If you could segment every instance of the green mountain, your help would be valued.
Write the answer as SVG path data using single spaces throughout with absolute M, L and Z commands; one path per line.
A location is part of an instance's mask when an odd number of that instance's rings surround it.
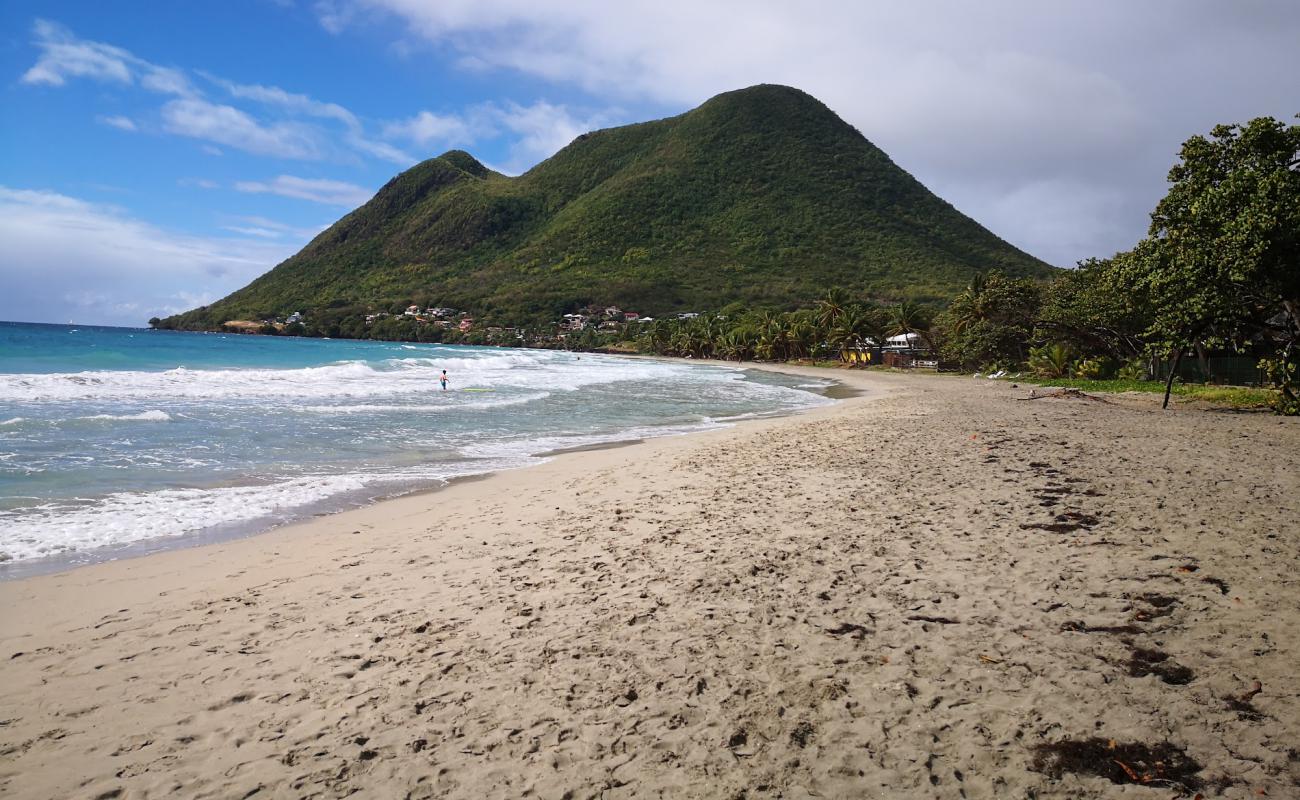
M 412 302 L 458 307 L 508 322 L 554 316 L 592 303 L 609 304 L 657 315 L 676 310 L 713 310 L 735 301 L 783 306 L 810 301 L 832 286 L 883 299 L 941 300 L 953 295 L 977 273 L 998 269 L 1013 276 L 1048 276 L 1053 268 L 1015 248 L 938 198 L 819 101 L 795 88 L 761 85 L 720 95 L 681 116 L 587 133 L 518 178 L 493 172 L 461 150 L 422 162 L 395 177 L 370 200 L 316 237 L 304 249 L 237 292 L 213 304 L 163 321 L 165 327 L 204 328 L 230 321 L 349 306 L 382 310 Z

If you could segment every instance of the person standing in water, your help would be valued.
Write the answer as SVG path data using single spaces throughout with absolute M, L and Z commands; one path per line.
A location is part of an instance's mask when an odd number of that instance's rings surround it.
M 447 390 L 448 378 L 446 370 L 444 369 L 441 374 L 440 379 L 441 387 L 443 391 Z

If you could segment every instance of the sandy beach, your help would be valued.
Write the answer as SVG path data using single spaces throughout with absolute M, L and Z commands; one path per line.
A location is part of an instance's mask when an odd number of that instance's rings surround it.
M 17 798 L 209 798 L 1028 797 L 1300 797 L 1300 420 L 1180 407 L 1163 414 L 1151 398 L 1024 400 L 1029 388 L 968 378 L 832 373 L 866 394 L 800 416 L 752 421 L 730 429 L 560 456 L 539 467 L 499 474 L 234 541 L 0 584 L 0 795 Z

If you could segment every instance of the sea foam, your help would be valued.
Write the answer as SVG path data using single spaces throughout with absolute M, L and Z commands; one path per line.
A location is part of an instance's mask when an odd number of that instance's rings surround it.
M 82 417 L 78 419 L 93 420 L 126 421 L 172 422 L 172 416 L 165 411 L 157 410 L 150 410 L 134 414 L 124 414 L 120 415 L 106 414 L 99 414 Z
M 644 379 L 672 372 L 672 367 L 646 362 L 593 357 L 583 361 L 566 360 L 544 352 L 540 355 L 513 354 L 475 358 L 399 358 L 370 363 L 355 361 L 295 369 L 224 369 L 196 370 L 182 367 L 163 371 L 93 371 L 40 374 L 0 374 L 0 402 L 92 401 L 105 402 L 172 400 L 378 398 L 437 391 L 442 370 L 448 370 L 452 388 L 501 385 L 558 391 L 574 390 L 591 385 Z

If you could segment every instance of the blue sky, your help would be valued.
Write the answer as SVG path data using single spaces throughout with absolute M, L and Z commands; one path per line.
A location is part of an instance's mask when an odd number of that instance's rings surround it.
M 1010 0 L 979 5 L 937 1 L 919 9 L 858 2 L 699 2 L 553 3 L 518 0 L 249 0 L 147 4 L 8 0 L 0 10 L 0 283 L 0 319 L 130 324 L 213 300 L 242 285 L 290 254 L 406 166 L 457 146 L 507 174 L 522 172 L 585 130 L 679 113 L 720 92 L 768 80 L 798 86 L 823 100 L 941 196 L 1018 246 L 1059 265 L 1128 247 L 1141 234 L 1180 141 L 1219 122 L 1300 112 L 1293 75 L 1300 74 L 1300 3 L 1100 2 L 1075 7 Z

